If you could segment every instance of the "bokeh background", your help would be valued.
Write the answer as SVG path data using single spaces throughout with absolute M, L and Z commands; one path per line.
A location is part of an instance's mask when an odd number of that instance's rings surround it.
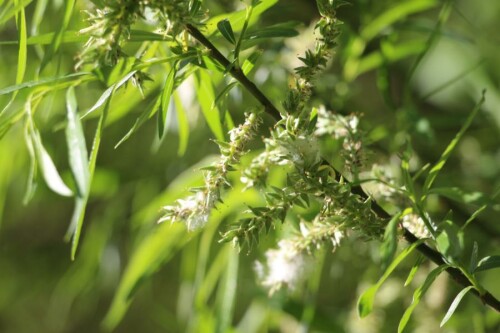
M 259 246 L 236 256 L 228 244 L 218 244 L 219 232 L 235 219 L 242 205 L 256 201 L 254 192 L 242 194 L 237 186 L 229 192 L 225 203 L 206 230 L 186 235 L 181 226 L 156 225 L 160 208 L 187 194 L 187 189 L 203 181 L 199 168 L 208 165 L 219 151 L 196 103 L 196 96 L 188 84 L 181 89 L 190 128 L 187 150 L 183 157 L 178 154 L 179 135 L 175 117 L 171 111 L 169 131 L 160 143 L 156 138 L 156 121 L 146 122 L 129 140 L 114 148 L 140 114 L 152 106 L 167 73 L 160 67 L 151 69 L 152 81 L 145 84 L 144 98 L 133 85 L 124 89 L 112 100 L 87 210 L 80 248 L 75 262 L 70 261 L 70 245 L 63 240 L 72 213 L 73 200 L 53 194 L 40 178 L 33 198 L 25 200 L 30 161 L 24 138 L 24 122 L 18 118 L 0 140 L 0 332 L 96 332 L 105 329 L 106 324 L 115 320 L 117 332 L 210 332 L 222 329 L 220 321 L 228 321 L 233 332 L 299 332 L 301 328 L 313 332 L 394 332 L 413 292 L 434 266 L 423 262 L 411 286 L 402 286 L 417 256 L 408 259 L 377 294 L 375 312 L 365 319 L 359 319 L 356 310 L 357 297 L 381 275 L 377 243 L 350 237 L 333 253 L 327 250 L 316 254 L 318 264 L 305 291 L 289 294 L 283 291 L 270 297 L 258 283 L 253 268 L 255 261 L 263 258 L 265 250 L 276 246 L 276 238 L 291 231 L 283 226 L 262 237 Z M 413 170 L 437 160 L 486 89 L 486 103 L 437 180 L 440 184 L 492 196 L 500 185 L 500 2 L 494 0 L 430 1 L 350 0 L 337 13 L 344 23 L 333 63 L 318 79 L 312 102 L 343 114 L 363 114 L 361 125 L 371 143 L 365 162 L 368 172 L 374 163 L 398 178 L 398 158 L 409 136 L 414 147 Z M 270 40 L 257 46 L 264 52 L 251 76 L 278 106 L 285 95 L 292 69 L 299 64 L 295 58 L 314 44 L 313 26 L 318 15 L 314 0 L 281 0 L 261 17 L 259 26 L 297 20 L 298 37 Z M 446 326 L 439 329 L 439 323 L 460 288 L 445 275 L 440 276 L 412 317 L 407 332 L 500 332 L 500 316 L 469 294 Z M 15 19 L 3 19 L 17 3 L 25 3 L 29 36 L 42 35 L 58 29 L 64 8 L 64 1 L 0 1 L 0 89 L 15 84 L 18 49 Z M 45 144 L 64 179 L 71 183 L 64 130 L 65 114 L 64 89 L 44 97 L 34 116 Z M 475 240 L 479 244 L 480 257 L 500 252 L 499 200 L 488 206 L 466 230 L 466 258 Z M 52 77 L 73 72 L 81 42 L 65 43 L 39 77 Z M 455 222 L 462 225 L 478 206 L 432 197 L 430 208 L 434 215 L 442 218 L 451 208 Z M 118 289 L 128 266 L 140 270 L 141 263 L 148 266 L 146 276 L 133 286 L 132 295 L 122 295 L 122 303 L 111 305 Z M 237 90 L 229 96 L 226 106 L 236 123 L 241 122 L 243 112 L 256 102 L 244 92 Z M 94 81 L 76 88 L 80 111 L 92 106 L 106 87 Z M 37 69 L 47 45 L 29 45 L 26 81 L 36 78 Z M 241 9 L 241 1 L 221 0 L 207 3 L 211 16 Z M 85 28 L 85 9 L 92 5 L 86 1 L 77 1 L 69 30 Z M 499 270 L 491 270 L 479 276 L 486 288 L 500 298 Z M 224 292 L 233 280 L 235 290 L 233 318 L 225 318 Z M 92 115 L 84 120 L 87 143 L 91 142 L 98 118 Z M 21 92 L 10 108 L 22 109 L 25 95 Z M 388 27 L 376 25 L 391 15 L 396 17 Z M 402 3 L 421 8 L 406 15 Z M 126 49 L 132 55 L 141 45 L 132 42 Z M 10 95 L 0 95 L 1 108 L 8 104 Z M 219 39 L 216 44 L 227 52 L 227 46 Z M 325 151 L 335 154 L 335 147 L 325 147 Z M 268 118 L 262 134 L 272 123 Z M 225 270 L 228 265 L 236 265 L 237 269 Z M 142 28 L 155 29 L 142 22 Z

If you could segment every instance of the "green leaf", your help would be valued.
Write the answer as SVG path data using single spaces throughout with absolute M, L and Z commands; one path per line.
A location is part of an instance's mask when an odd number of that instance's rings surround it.
M 412 244 L 401 252 L 394 260 L 385 271 L 383 275 L 376 284 L 367 289 L 360 297 L 358 301 L 358 313 L 361 317 L 365 317 L 372 312 L 375 294 L 381 286 L 398 265 L 402 261 L 419 245 L 425 241 L 421 239 L 416 242 Z
M 362 29 L 361 34 L 362 38 L 367 42 L 376 36 L 386 28 L 395 22 L 411 14 L 420 12 L 431 8 L 437 5 L 437 0 L 411 0 L 399 3 L 385 11 L 381 15 L 374 19 Z
M 157 270 L 159 266 L 167 261 L 174 255 L 178 248 L 187 241 L 187 232 L 185 226 L 181 224 L 176 224 L 162 223 L 151 233 L 141 241 L 135 250 L 124 272 L 110 307 L 103 321 L 102 325 L 106 331 L 112 331 L 122 319 L 131 303 L 133 295 L 140 283 Z
M 442 320 L 439 327 L 443 327 L 445 324 L 451 317 L 460 303 L 462 299 L 468 291 L 474 288 L 474 286 L 469 286 L 465 288 L 455 297 L 446 314 Z
M 438 161 L 431 169 L 426 179 L 423 187 L 423 191 L 424 195 L 421 200 L 425 199 L 425 194 L 428 192 L 442 168 L 458 143 L 465 133 L 471 124 L 473 120 L 478 113 L 481 107 L 485 100 L 485 91 L 483 91 L 482 96 L 480 100 L 470 114 L 464 123 L 462 127 L 453 140 L 449 144 L 443 153 Z
M 89 190 L 81 200 L 77 200 L 72 220 L 67 232 L 66 237 L 72 234 L 71 256 L 71 260 L 75 259 L 84 218 L 85 208 L 88 200 Z M 107 100 L 103 111 L 100 116 L 94 138 L 88 166 L 89 176 L 88 188 L 90 189 L 90 185 L 92 181 L 94 173 L 101 140 L 102 133 L 109 110 L 110 100 Z
M 244 60 L 243 64 L 241 67 L 242 72 L 246 75 L 248 75 L 254 67 L 257 61 L 260 57 L 262 55 L 262 51 L 260 50 L 253 52 L 248 58 Z
M 204 70 L 200 70 L 196 76 L 196 89 L 199 102 L 202 112 L 208 125 L 212 132 L 215 136 L 217 140 L 222 141 L 224 140 L 224 136 L 220 114 L 220 113 L 217 107 L 212 109 L 212 104 L 215 99 L 215 97 L 210 75 Z
M 53 36 L 53 38 L 49 47 L 44 54 L 40 67 L 39 72 L 42 72 L 45 67 L 52 59 L 58 50 L 61 44 L 64 33 L 67 28 L 69 24 L 75 3 L 75 0 L 68 0 L 64 1 L 65 6 L 65 10 L 63 20 L 59 25 L 58 23 L 58 28 L 57 32 Z
M 446 219 L 439 227 L 441 231 L 436 238 L 436 243 L 438 248 L 443 255 L 451 262 L 455 262 L 460 257 L 462 253 L 464 240 L 463 239 L 463 233 L 458 226 L 451 221 Z
M 407 308 L 400 321 L 398 328 L 398 333 L 402 333 L 409 320 L 412 313 L 420 301 L 434 281 L 442 272 L 450 266 L 448 265 L 443 265 L 438 267 L 431 271 L 424 282 L 420 287 L 416 289 L 413 295 L 413 299 L 411 305 Z
M 104 92 L 97 101 L 82 117 L 83 118 L 87 116 L 107 102 L 114 92 L 129 80 L 129 79 L 138 71 L 134 70 L 125 75 L 121 80 L 116 83 L 112 85 L 107 89 Z
M 30 130 L 30 136 L 32 141 L 35 154 L 37 160 L 41 169 L 44 179 L 49 188 L 56 193 L 60 195 L 69 197 L 73 195 L 73 193 L 64 182 L 61 177 L 55 166 L 55 164 L 43 145 L 39 132 L 32 126 Z
M 184 107 L 180 98 L 177 93 L 174 93 L 174 101 L 178 124 L 179 142 L 178 150 L 177 152 L 178 156 L 183 156 L 185 153 L 188 145 L 190 128 L 189 127 L 189 122 L 186 115 L 186 111 Z
M 232 81 L 224 87 L 220 93 L 216 96 L 211 106 L 211 111 L 213 111 L 219 104 L 222 99 L 229 93 L 231 89 L 238 85 L 238 82 L 236 81 Z
M 462 189 L 457 187 L 441 187 L 439 188 L 433 188 L 428 191 L 429 194 L 438 194 L 458 202 L 460 203 L 481 205 L 489 202 L 488 198 L 484 194 L 480 192 L 466 192 Z
M 24 8 L 28 6 L 32 1 L 33 0 L 21 0 L 19 1 L 9 1 L 7 5 L 4 9 L 0 14 L 0 26 L 1 26 L 6 22 L 17 14 L 21 11 L 24 11 Z
M 160 112 L 158 112 L 158 136 L 161 140 L 166 130 L 167 121 L 166 123 L 168 110 L 169 110 L 171 96 L 173 91 L 175 75 L 176 73 L 176 69 L 175 63 L 167 77 L 165 83 L 162 93 L 161 98 Z
M 475 273 L 479 272 L 493 269 L 498 268 L 500 267 L 500 257 L 499 255 L 496 255 L 492 256 L 488 256 L 480 260 L 477 266 L 473 271 Z
M 474 241 L 471 256 L 469 267 L 469 272 L 473 273 L 478 264 L 478 245 L 476 241 Z
M 210 35 L 217 31 L 217 23 L 223 19 L 227 19 L 230 21 L 232 28 L 234 32 L 238 32 L 242 30 L 244 25 L 247 14 L 246 8 L 229 14 L 223 14 L 213 17 L 206 22 L 206 31 L 207 35 Z M 251 18 L 248 24 L 250 26 L 257 22 L 261 14 L 276 4 L 279 0 L 264 0 L 254 7 Z
M 285 38 L 294 37 L 298 35 L 299 33 L 294 27 L 301 23 L 299 22 L 293 21 L 291 22 L 281 23 L 260 29 L 247 32 L 243 39 L 241 49 L 244 50 L 259 44 L 263 42 L 263 40 L 273 38 Z
M 424 261 L 425 257 L 422 255 L 418 255 L 417 259 L 412 267 L 404 284 L 405 287 L 409 285 L 413 280 L 422 262 Z
M 385 230 L 384 237 L 380 250 L 381 255 L 382 267 L 385 270 L 392 261 L 397 248 L 398 239 L 397 238 L 397 229 L 399 220 L 403 213 L 402 211 L 397 214 L 393 216 L 387 225 Z
M 88 72 L 81 72 L 66 75 L 65 76 L 49 78 L 32 81 L 30 81 L 0 89 L 0 96 L 24 89 L 37 87 L 44 86 L 52 86 L 58 83 L 63 82 L 70 81 L 87 80 L 93 77 L 92 73 Z
M 225 250 L 229 252 L 228 257 L 228 262 L 225 268 L 225 274 L 221 285 L 218 291 L 218 305 L 217 332 L 227 332 L 231 324 L 235 306 L 236 294 L 236 289 L 238 278 L 238 271 L 239 255 L 238 250 L 234 248 L 231 244 L 227 244 Z
M 224 38 L 234 45 L 236 41 L 232 27 L 230 22 L 227 18 L 222 20 L 217 23 L 218 30 L 220 31 Z
M 77 187 L 79 196 L 83 197 L 88 193 L 90 176 L 88 168 L 88 155 L 85 138 L 81 122 L 77 112 L 77 102 L 73 86 L 67 90 L 66 98 L 67 112 L 66 139 L 68 148 L 69 162 Z

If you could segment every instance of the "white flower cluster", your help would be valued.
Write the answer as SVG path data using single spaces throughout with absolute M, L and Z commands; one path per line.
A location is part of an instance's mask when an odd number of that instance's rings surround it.
M 318 116 L 318 121 L 317 121 L 315 134 L 318 136 L 327 135 L 325 134 L 333 135 L 336 139 L 347 138 L 358 132 L 359 118 L 355 115 L 344 116 L 327 111 L 323 105 L 318 110 L 317 114 Z
M 425 225 L 425 224 L 422 218 L 416 214 L 408 214 L 403 217 L 402 222 L 403 227 L 405 228 L 413 234 L 418 238 L 422 239 L 423 238 L 429 238 L 432 236 L 430 232 Z
M 158 220 L 158 224 L 167 221 L 181 220 L 185 222 L 189 231 L 193 231 L 205 226 L 208 221 L 209 214 L 215 203 L 215 201 L 205 194 L 207 192 L 202 191 L 190 196 L 185 199 L 180 199 L 176 201 L 176 205 L 163 207 L 164 210 L 170 212 L 170 214 L 164 216 Z
M 255 265 L 256 272 L 262 285 L 269 289 L 269 294 L 271 295 L 283 287 L 287 287 L 291 291 L 295 290 L 304 282 L 311 267 L 311 259 L 305 255 L 302 251 L 298 250 L 294 242 L 289 240 L 281 240 L 278 244 L 279 248 L 266 251 L 266 260 L 265 265 L 257 261 Z
M 176 205 L 162 207 L 165 215 L 159 219 L 158 223 L 168 221 L 175 222 L 182 221 L 186 223 L 188 230 L 192 231 L 205 226 L 208 221 L 209 215 L 211 211 L 220 199 L 221 191 L 230 186 L 229 180 L 227 178 L 227 173 L 234 169 L 232 164 L 237 164 L 244 151 L 246 145 L 254 136 L 261 121 L 255 113 L 246 114 L 246 119 L 244 123 L 229 132 L 230 138 L 230 142 L 218 142 L 221 153 L 221 157 L 218 163 L 206 168 L 205 181 L 205 185 L 195 190 L 195 194 L 183 199 L 176 200 Z

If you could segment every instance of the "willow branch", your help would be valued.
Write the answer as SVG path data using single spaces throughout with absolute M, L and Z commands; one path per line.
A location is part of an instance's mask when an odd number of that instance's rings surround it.
M 258 100 L 264 107 L 265 111 L 276 120 L 281 120 L 281 115 L 278 109 L 274 105 L 253 82 L 247 78 L 240 68 L 234 66 L 197 28 L 187 23 L 186 29 L 190 35 L 203 45 L 210 51 L 210 55 L 225 68 L 230 70 L 227 71 Z M 416 248 L 419 252 L 439 266 L 445 264 L 445 260 L 441 254 L 425 244 L 421 244 Z M 475 288 L 471 291 L 485 303 L 500 313 L 500 301 L 495 298 L 491 293 L 487 292 L 480 294 Z M 453 268 L 449 268 L 445 270 L 456 282 L 464 287 L 473 285 L 469 280 L 460 270 Z M 381 219 L 389 219 L 392 217 L 379 205 L 372 200 L 372 209 Z M 418 241 L 418 238 L 404 227 L 403 232 L 403 236 L 407 242 L 414 243 Z M 360 186 L 352 186 L 352 192 L 358 195 L 365 200 L 370 197 L 366 194 Z M 339 178 L 341 174 L 336 169 L 335 171 Z M 329 164 L 325 159 L 324 163 Z

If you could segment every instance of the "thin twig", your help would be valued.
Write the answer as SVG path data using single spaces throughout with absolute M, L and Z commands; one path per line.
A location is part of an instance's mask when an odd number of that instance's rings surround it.
M 276 120 L 281 120 L 281 115 L 278 109 L 274 105 L 260 90 L 257 86 L 244 75 L 240 68 L 234 66 L 197 28 L 187 23 L 186 29 L 193 37 L 210 51 L 212 57 L 224 67 L 228 69 L 231 76 L 240 82 L 264 107 L 266 112 Z M 440 253 L 436 251 L 424 244 L 420 244 L 417 248 L 419 252 L 439 266 L 445 264 L 445 261 Z M 472 292 L 481 299 L 483 303 L 487 304 L 500 313 L 500 301 L 495 298 L 491 293 L 487 292 L 481 294 L 473 288 Z M 445 269 L 451 277 L 459 284 L 465 287 L 473 285 L 469 280 L 460 270 L 453 268 Z M 372 209 L 381 219 L 389 219 L 392 217 L 379 205 L 372 200 Z M 403 232 L 403 236 L 408 243 L 415 243 L 419 239 L 404 227 Z M 351 189 L 353 193 L 358 195 L 366 201 L 369 197 L 360 186 L 353 186 Z M 336 175 L 341 175 L 336 169 Z M 328 164 L 327 160 L 323 161 Z

